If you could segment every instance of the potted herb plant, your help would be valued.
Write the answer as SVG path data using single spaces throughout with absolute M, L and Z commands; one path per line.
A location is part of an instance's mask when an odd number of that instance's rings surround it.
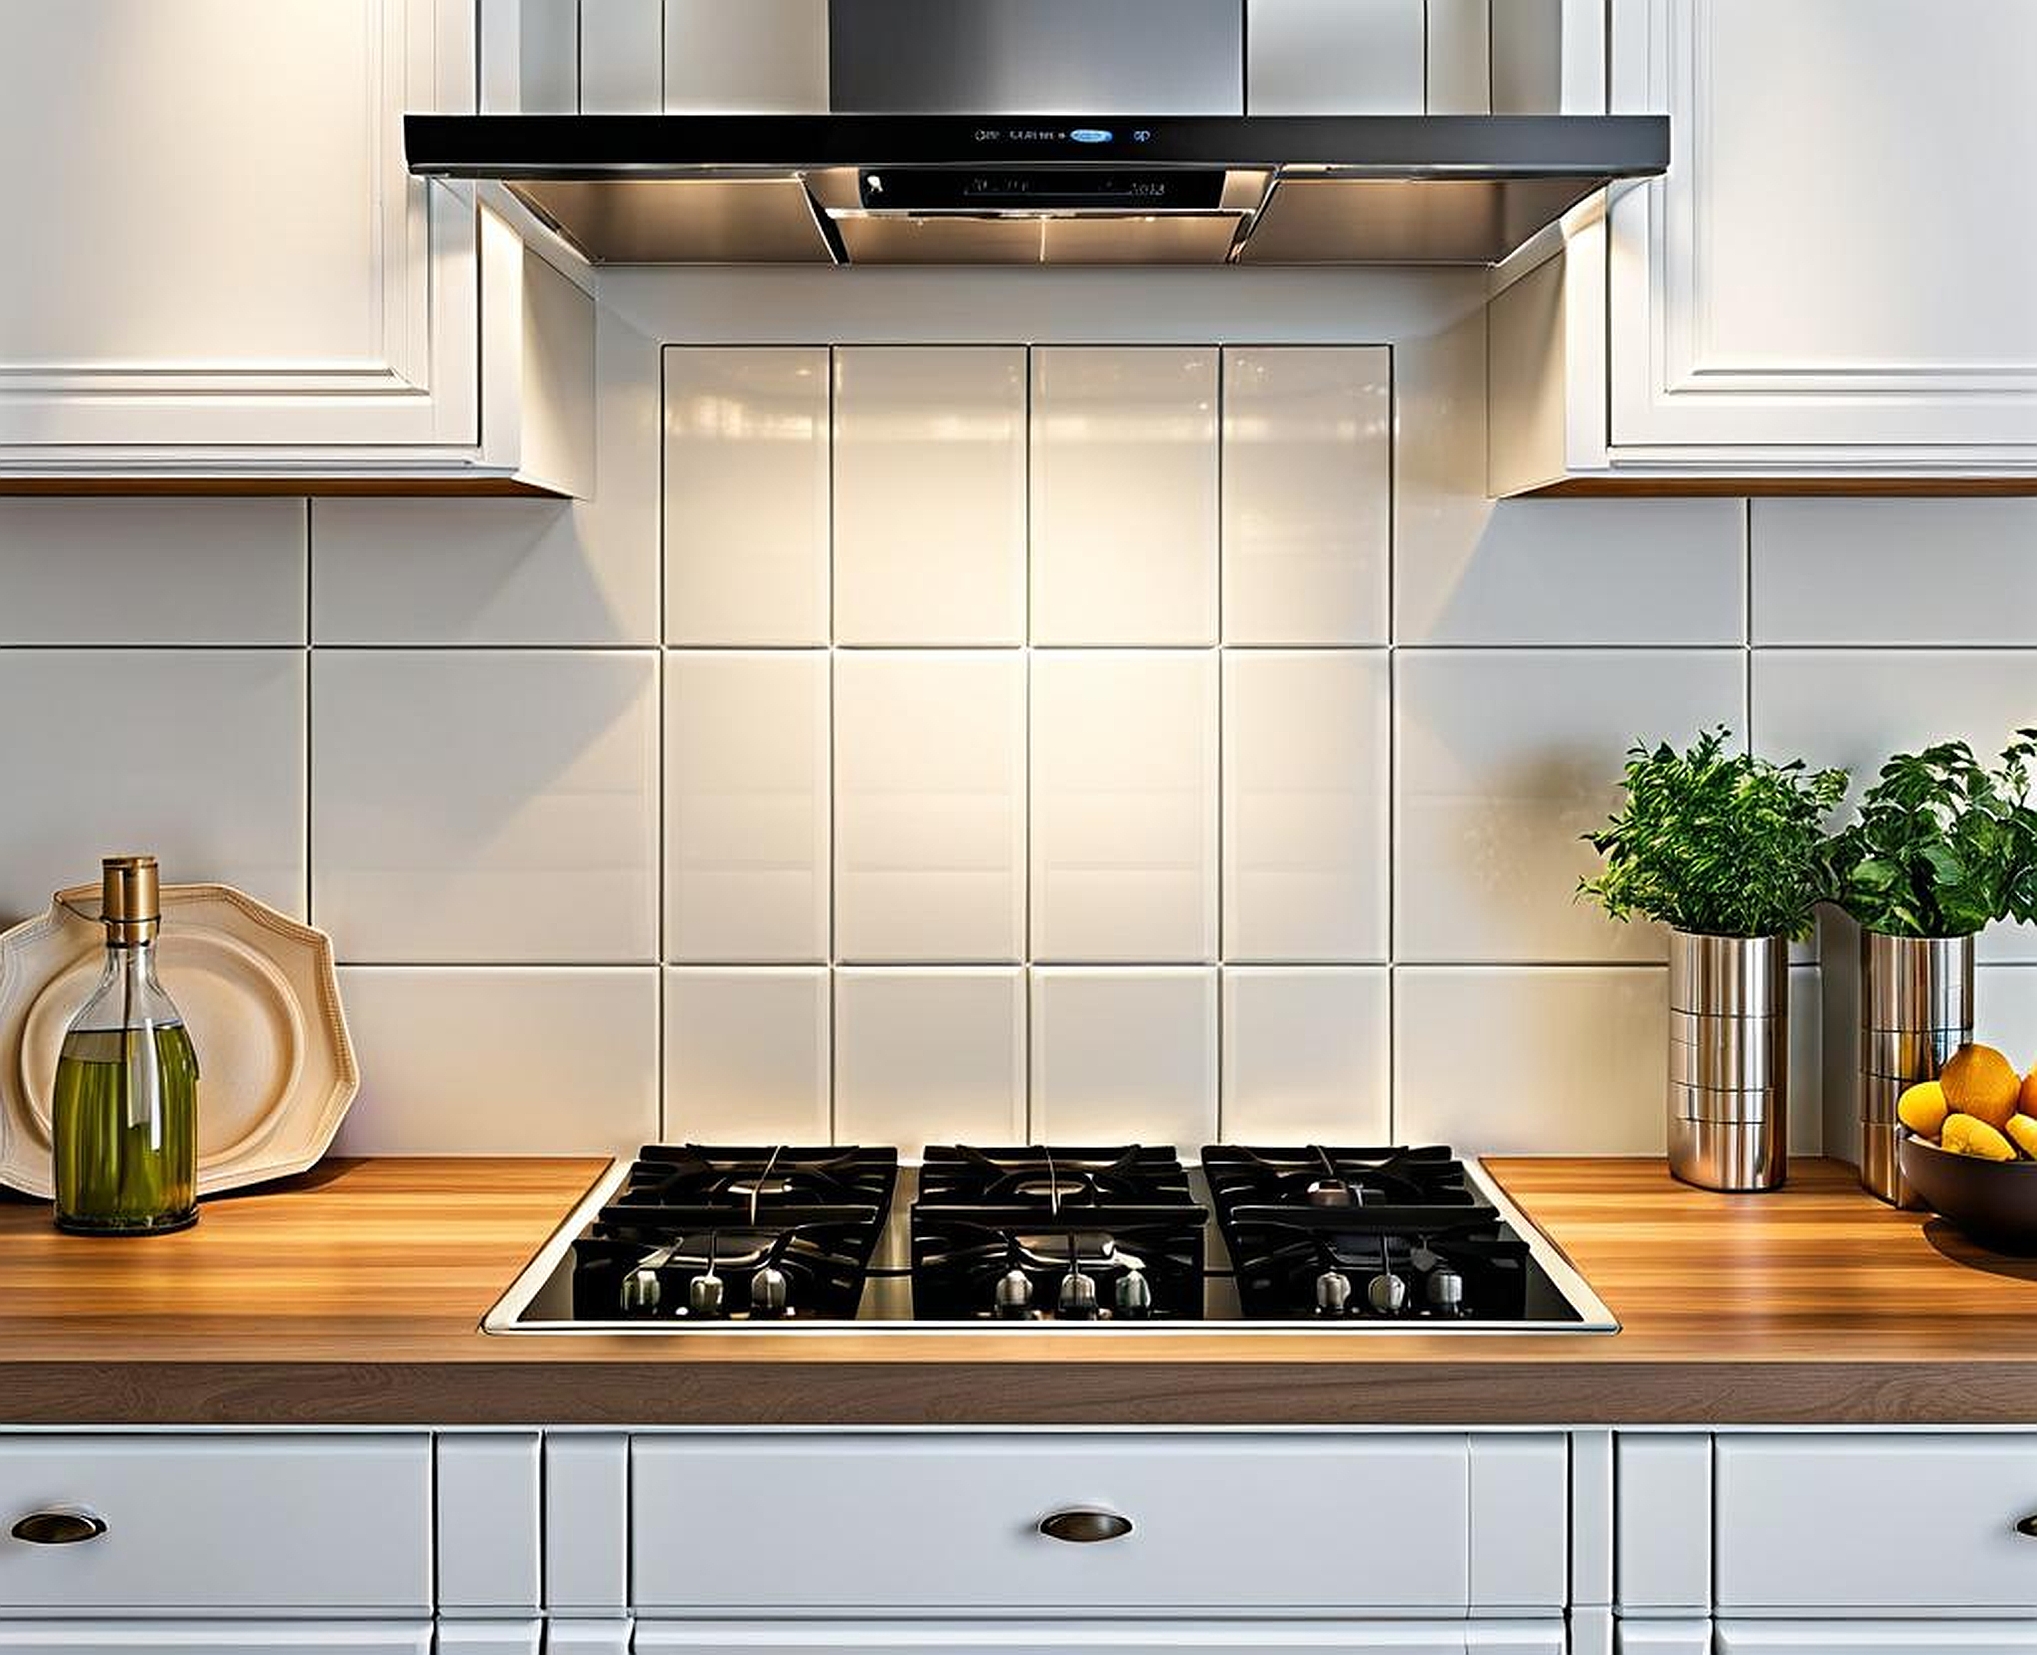
M 1862 799 L 1856 818 L 1833 842 L 1830 854 L 1837 903 L 1860 924 L 1861 1183 L 1884 1200 L 1912 1205 L 1897 1160 L 1896 1100 L 1911 1083 L 1936 1077 L 1946 1060 L 1972 1037 L 1974 936 L 1995 919 L 2037 919 L 2037 813 L 2029 802 L 2037 730 L 2022 728 L 1992 767 L 1981 764 L 1965 741 L 1946 742 L 1890 758 Z
M 1600 874 L 1580 880 L 1579 891 L 1619 922 L 1637 916 L 1670 926 L 1669 1142 L 1671 1171 L 1686 1182 L 1721 1190 L 1774 1189 L 1786 1178 L 1788 1046 L 1787 1012 L 1788 942 L 1810 933 L 1815 905 L 1830 893 L 1825 822 L 1845 793 L 1848 777 L 1842 770 L 1809 771 L 1801 761 L 1778 764 L 1731 747 L 1731 731 L 1721 726 L 1701 733 L 1685 752 L 1664 744 L 1630 748 L 1623 778 L 1624 802 L 1602 831 L 1585 836 L 1605 860 Z

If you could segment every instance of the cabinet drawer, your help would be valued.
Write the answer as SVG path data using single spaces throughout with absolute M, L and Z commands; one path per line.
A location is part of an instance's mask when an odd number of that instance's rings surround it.
M 430 1444 L 423 1435 L 309 1436 L 50 1436 L 0 1441 L 0 1615 L 31 1616 L 163 1613 L 310 1613 L 328 1609 L 352 1616 L 431 1613 Z M 82 1508 L 104 1520 L 105 1532 L 80 1544 L 32 1544 L 8 1534 L 22 1516 L 53 1508 Z
M 990 1626 L 934 1622 L 778 1623 L 640 1622 L 635 1629 L 632 1655 L 1152 1655 L 1159 1650 L 1171 1655 L 1564 1655 L 1566 1631 L 1560 1619 L 1539 1622 L 1397 1623 L 1228 1622 L 1108 1623 L 1073 1621 Z
M 1131 1435 L 1006 1437 L 752 1436 L 638 1437 L 632 1447 L 632 1557 L 635 1605 L 643 1612 L 770 1615 L 903 1608 L 924 1612 L 1350 1612 L 1453 1615 L 1502 1600 L 1510 1612 L 1560 1609 L 1564 1587 L 1565 1453 L 1559 1436 L 1474 1440 L 1458 1434 L 1289 1438 Z M 1042 1534 L 1042 1520 L 1067 1511 L 1115 1512 L 1133 1525 L 1122 1537 L 1084 1544 Z
M 0 1621 L 0 1655 L 307 1655 L 433 1655 L 432 1623 L 380 1624 L 369 1622 L 100 1622 Z
M 1716 1600 L 1720 1614 L 1823 1609 L 1844 1615 L 1894 1611 L 2037 1609 L 2037 1541 L 2017 1533 L 2015 1523 L 2037 1512 L 2037 1437 L 2022 1435 L 1888 1435 L 1795 1438 L 1720 1435 L 1716 1443 Z

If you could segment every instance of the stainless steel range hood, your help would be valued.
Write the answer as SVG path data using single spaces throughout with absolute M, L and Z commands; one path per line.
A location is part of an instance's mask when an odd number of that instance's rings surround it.
M 500 180 L 594 262 L 696 264 L 1486 264 L 1498 261 L 1586 196 L 1615 180 L 1658 174 L 1668 166 L 1668 119 L 1655 116 L 1064 116 L 872 115 L 786 116 L 648 115 L 644 116 L 410 116 L 404 125 L 410 171 L 427 176 Z

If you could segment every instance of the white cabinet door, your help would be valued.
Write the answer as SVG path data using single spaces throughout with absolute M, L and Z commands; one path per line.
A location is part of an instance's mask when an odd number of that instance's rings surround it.
M 634 1655 L 1149 1655 L 1161 1649 L 1183 1655 L 1564 1655 L 1565 1640 L 1562 1622 L 1492 1621 L 1428 1626 L 1366 1622 L 1284 1624 L 1257 1622 L 1146 1622 L 1038 1622 L 992 1626 L 942 1622 L 791 1623 L 787 1624 L 640 1622 L 632 1646 Z
M 434 1629 L 430 1622 L 383 1623 L 334 1621 L 322 1622 L 119 1621 L 115 1622 L 21 1622 L 0 1624 L 0 1655 L 303 1655 L 432 1655 Z
M 1616 456 L 1645 461 L 1647 449 L 1710 448 L 1722 470 L 1736 457 L 1843 463 L 1859 450 L 1910 451 L 1916 465 L 1970 463 L 2037 437 L 2037 213 L 2028 210 L 2037 160 L 2037 4 L 2006 0 L 1612 0 L 1612 101 L 1615 111 L 1667 111 L 1674 155 L 1668 176 L 1615 197 L 1610 216 L 1610 440 Z
M 1728 1620 L 1716 1625 L 1711 1655 L 2030 1655 L 2037 1650 L 2037 1624 L 2012 1622 L 1895 1621 L 1737 1622 Z
M 0 271 L 0 446 L 57 453 L 121 444 L 141 453 L 354 445 L 473 444 L 479 436 L 477 219 L 470 195 L 408 176 L 400 131 L 403 112 L 474 107 L 473 5 L 444 0 L 0 0 L 0 145 L 12 162 L 7 208 L 9 255 Z

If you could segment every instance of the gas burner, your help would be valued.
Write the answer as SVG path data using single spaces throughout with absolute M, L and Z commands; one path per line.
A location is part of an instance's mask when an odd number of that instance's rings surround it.
M 921 1319 L 1088 1322 L 1199 1318 L 1203 1313 L 1206 1209 L 1192 1199 L 1187 1173 L 1171 1147 L 1025 1147 L 986 1150 L 967 1146 L 929 1146 L 910 1218 L 914 1317 Z
M 1527 1314 L 1531 1251 L 1446 1148 L 1334 1148 L 1312 1145 L 1287 1150 L 1213 1146 L 1204 1151 L 1204 1169 L 1233 1263 L 1240 1304 L 1250 1318 L 1360 1318 L 1384 1321 L 1519 1320 Z
M 767 1146 L 722 1148 L 645 1146 L 620 1187 L 572 1245 L 572 1298 L 575 1318 L 644 1320 L 847 1318 L 856 1315 L 871 1259 L 884 1228 L 898 1174 L 895 1150 Z

